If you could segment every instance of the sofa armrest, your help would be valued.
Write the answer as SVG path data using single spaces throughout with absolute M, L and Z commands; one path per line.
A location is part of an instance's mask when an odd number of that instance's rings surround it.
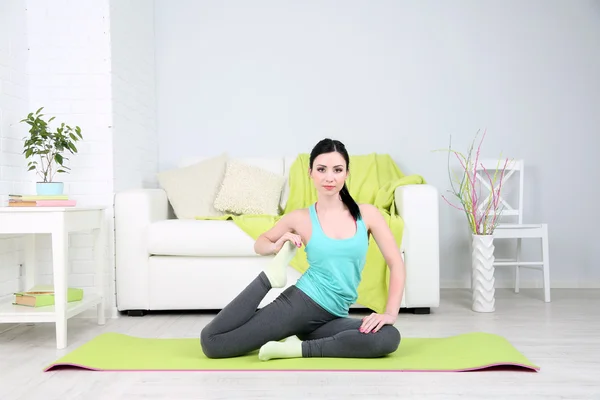
M 404 220 L 402 247 L 406 269 L 405 307 L 438 307 L 440 294 L 439 247 L 439 198 L 437 190 L 434 186 L 426 184 L 399 186 L 395 191 L 395 203 L 398 215 Z
M 115 247 L 117 306 L 119 311 L 125 310 L 148 309 L 149 289 L 147 231 L 150 224 L 156 221 L 168 219 L 169 203 L 164 189 L 133 189 L 119 192 L 115 196 Z

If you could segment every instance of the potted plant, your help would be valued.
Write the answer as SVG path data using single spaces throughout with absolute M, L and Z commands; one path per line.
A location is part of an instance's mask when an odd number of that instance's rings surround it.
M 72 127 L 63 123 L 55 129 L 50 129 L 49 125 L 56 117 L 52 117 L 45 121 L 41 112 L 44 107 L 40 107 L 35 113 L 29 113 L 27 117 L 19 122 L 30 124 L 29 136 L 24 138 L 24 148 L 23 153 L 26 159 L 31 159 L 28 163 L 28 171 L 36 170 L 40 180 L 36 184 L 36 194 L 41 195 L 58 195 L 63 194 L 64 182 L 55 182 L 54 178 L 56 173 L 67 173 L 71 169 L 64 164 L 69 158 L 62 156 L 66 152 L 73 154 L 79 152 L 74 143 L 83 138 L 79 126 Z
M 500 194 L 505 171 L 509 162 L 508 158 L 503 161 L 499 159 L 493 173 L 487 170 L 479 160 L 481 146 L 486 134 L 485 130 L 477 148 L 474 153 L 475 141 L 480 132 L 478 131 L 466 155 L 453 149 L 451 142 L 448 150 L 448 170 L 450 178 L 451 188 L 450 192 L 457 200 L 459 204 L 454 204 L 443 195 L 444 200 L 454 208 L 464 213 L 467 219 L 471 234 L 472 246 L 472 310 L 479 312 L 491 312 L 495 310 L 494 250 L 493 235 L 503 209 L 500 202 Z M 455 155 L 462 171 L 458 176 L 450 171 L 450 155 Z M 482 178 L 491 189 L 486 196 L 481 195 L 482 182 Z

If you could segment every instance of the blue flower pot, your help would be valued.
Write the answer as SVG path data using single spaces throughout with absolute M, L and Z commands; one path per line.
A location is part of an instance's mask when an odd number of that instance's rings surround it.
M 36 182 L 36 193 L 39 195 L 63 195 L 64 184 L 63 182 Z

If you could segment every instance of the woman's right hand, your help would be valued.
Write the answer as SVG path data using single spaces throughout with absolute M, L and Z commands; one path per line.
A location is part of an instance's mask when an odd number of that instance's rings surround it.
M 277 254 L 281 249 L 286 241 L 290 241 L 293 244 L 299 249 L 302 245 L 302 240 L 300 236 L 296 234 L 294 234 L 290 232 L 286 232 L 281 238 L 274 243 L 274 253 Z

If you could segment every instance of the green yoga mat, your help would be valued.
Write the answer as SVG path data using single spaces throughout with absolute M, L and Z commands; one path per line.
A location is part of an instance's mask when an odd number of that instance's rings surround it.
M 79 368 L 91 370 L 114 371 L 267 371 L 404 371 L 469 371 L 501 366 L 510 367 L 518 367 L 528 370 L 539 371 L 539 367 L 531 362 L 503 337 L 487 333 L 471 333 L 443 338 L 403 338 L 397 351 L 385 357 L 373 359 L 317 358 L 275 359 L 267 361 L 260 361 L 257 356 L 257 351 L 245 356 L 226 359 L 210 359 L 204 356 L 198 339 L 155 339 L 134 337 L 117 333 L 104 333 L 66 355 L 44 369 L 48 371 L 64 367 Z

